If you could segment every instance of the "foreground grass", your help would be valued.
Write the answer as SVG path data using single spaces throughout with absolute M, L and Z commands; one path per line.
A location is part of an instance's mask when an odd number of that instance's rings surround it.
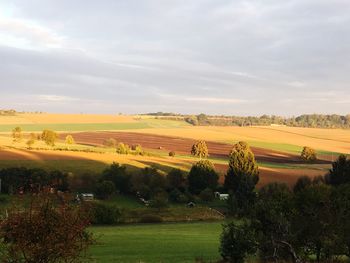
M 217 222 L 213 223 L 188 223 L 166 224 L 156 224 L 152 225 L 148 224 L 140 225 L 116 226 L 112 227 L 92 227 L 91 230 L 98 239 L 98 243 L 91 248 L 90 254 L 95 262 L 123 262 L 127 263 L 136 262 L 167 262 L 171 263 L 180 262 L 193 262 L 197 258 L 201 258 L 207 261 L 213 261 L 220 258 L 218 251 L 222 222 Z

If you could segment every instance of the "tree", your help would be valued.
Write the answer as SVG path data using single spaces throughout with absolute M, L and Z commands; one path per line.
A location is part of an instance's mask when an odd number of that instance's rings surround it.
M 20 208 L 14 207 L 11 208 L 7 217 L 2 219 L 0 223 L 0 238 L 2 243 L 1 258 L 1 262 L 15 262 L 24 263 L 41 262 L 45 263 L 60 262 L 80 262 L 85 257 L 85 253 L 90 245 L 94 242 L 92 235 L 86 230 L 89 225 L 89 216 L 86 210 L 82 207 L 69 206 L 64 202 L 58 200 L 52 195 L 40 193 L 40 195 L 31 197 L 31 202 L 29 206 L 24 206 Z
M 111 165 L 102 172 L 102 180 L 111 181 L 113 182 L 116 188 L 120 193 L 127 194 L 131 192 L 131 177 L 126 171 L 126 167 L 114 162 Z
M 302 161 L 303 160 L 307 162 L 313 162 L 317 160 L 317 155 L 315 150 L 309 147 L 305 146 L 302 151 L 301 154 Z
M 331 197 L 332 191 L 331 187 L 323 184 L 324 185 L 313 185 L 304 189 L 295 195 L 295 207 L 296 213 L 294 221 L 294 225 L 297 241 L 299 246 L 310 255 L 315 255 L 317 262 L 327 262 L 335 252 L 337 247 L 337 235 L 335 235 L 334 214 Z
M 197 142 L 192 146 L 191 153 L 192 155 L 200 158 L 200 159 L 209 157 L 208 156 L 208 149 L 205 141 L 201 140 Z
M 226 189 L 232 193 L 235 197 L 235 201 L 237 205 L 238 212 L 247 210 L 252 207 L 256 198 L 255 187 L 259 180 L 259 175 L 258 166 L 253 153 L 250 148 L 246 142 L 239 142 L 233 146 L 233 148 L 229 156 L 229 168 L 226 175 L 224 184 Z
M 115 194 L 116 188 L 113 182 L 111 181 L 102 181 L 96 185 L 96 189 L 95 192 L 97 197 L 101 199 L 108 199 L 114 192 Z
M 350 160 L 344 155 L 340 155 L 338 159 L 332 164 L 332 168 L 329 172 L 329 173 L 326 177 L 326 179 L 327 183 L 334 186 L 338 186 L 344 184 L 350 183 Z
M 68 145 L 76 144 L 75 143 L 75 141 L 72 135 L 67 135 L 65 139 L 65 143 Z
M 312 185 L 312 179 L 311 181 L 310 177 L 306 176 L 303 176 L 299 178 L 298 179 L 293 188 L 294 193 L 295 193 L 299 192 Z
M 294 262 L 300 262 L 300 259 L 297 253 L 297 248 L 294 242 L 294 234 L 292 226 L 293 218 L 293 196 L 287 185 L 278 183 L 272 183 L 261 188 L 259 192 L 259 197 L 255 206 L 253 219 L 255 231 L 258 233 L 258 239 L 260 255 L 263 261 L 272 262 L 287 262 L 291 260 Z
M 31 148 L 35 142 L 35 140 L 31 139 L 29 139 L 26 143 L 29 149 L 31 149 Z
M 184 173 L 179 169 L 173 169 L 167 174 L 166 178 L 167 182 L 167 186 L 171 189 L 182 188 L 184 187 L 185 180 Z
M 55 132 L 51 130 L 44 130 L 42 133 L 41 138 L 47 145 L 51 146 L 55 146 L 55 143 L 58 138 L 58 134 Z
M 238 224 L 234 222 L 230 222 L 230 223 L 223 225 L 223 231 L 221 235 L 220 242 L 220 246 L 219 250 L 221 255 L 226 262 L 239 263 L 244 263 L 247 256 L 251 255 L 255 253 L 257 249 L 256 235 L 252 227 L 245 222 L 244 224 Z
M 121 143 L 120 142 L 117 146 L 116 151 L 118 154 L 129 154 L 130 152 L 130 148 L 127 144 Z
M 20 127 L 15 127 L 12 131 L 12 135 L 14 143 L 15 142 L 19 142 L 21 141 L 23 136 L 22 133 L 22 128 Z
M 219 177 L 215 170 L 214 166 L 210 161 L 206 160 L 201 160 L 193 165 L 189 173 L 188 177 L 189 191 L 194 194 L 198 194 L 202 191 L 207 188 L 209 188 L 213 190 L 217 187 Z
M 139 144 L 132 146 L 132 149 L 136 155 L 142 155 L 142 157 L 145 153 L 141 145 Z

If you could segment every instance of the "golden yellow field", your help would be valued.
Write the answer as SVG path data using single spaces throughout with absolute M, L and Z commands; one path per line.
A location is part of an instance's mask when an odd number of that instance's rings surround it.
M 274 145 L 282 150 L 283 150 L 283 144 L 299 146 L 299 147 L 308 146 L 320 150 L 332 152 L 346 153 L 346 154 L 350 153 L 350 130 L 334 129 L 299 128 L 293 127 L 273 127 L 269 126 L 263 127 L 215 127 L 209 126 L 201 127 L 190 126 L 186 127 L 169 129 L 139 129 L 132 132 L 136 132 L 172 136 L 195 139 L 205 139 L 203 140 L 231 143 L 241 140 L 252 142 L 259 144 L 260 143 L 263 148 Z
M 119 115 L 115 115 L 83 114 L 64 114 L 42 113 L 41 114 L 35 113 L 21 113 L 14 116 L 0 116 L 0 124 L 42 124 L 65 123 L 113 123 L 124 122 L 122 123 L 131 122 L 135 122 L 134 117 L 132 116 Z
M 24 130 L 24 139 L 19 143 L 13 143 L 9 132 L 0 132 L 0 164 L 9 166 L 8 162 L 14 162 L 20 165 L 25 161 L 30 161 L 44 165 L 51 161 L 57 162 L 57 168 L 80 170 L 73 165 L 83 165 L 88 162 L 87 169 L 94 170 L 94 166 L 104 167 L 113 162 L 118 162 L 129 167 L 140 168 L 152 165 L 164 172 L 168 171 L 172 168 L 177 167 L 188 171 L 195 159 L 190 157 L 188 148 L 191 142 L 187 139 L 197 140 L 202 139 L 208 142 L 217 142 L 226 144 L 209 143 L 215 153 L 223 152 L 222 156 L 212 156 L 212 160 L 220 173 L 224 175 L 227 168 L 227 152 L 232 144 L 240 140 L 248 141 L 252 145 L 258 157 L 260 167 L 261 179 L 260 184 L 265 184 L 272 181 L 281 181 L 291 184 L 295 182 L 297 178 L 304 175 L 313 176 L 324 175 L 330 167 L 330 160 L 336 157 L 338 153 L 350 153 L 350 130 L 283 127 L 232 127 L 192 126 L 180 121 L 174 121 L 155 119 L 149 116 L 136 117 L 132 116 L 73 114 L 19 114 L 15 116 L 0 116 L 0 125 L 11 126 L 33 127 L 32 124 L 41 127 L 48 125 L 62 129 L 78 124 L 89 128 L 85 136 L 85 140 L 71 146 L 70 151 L 64 141 L 64 134 L 54 149 L 46 145 L 41 141 L 35 142 L 34 149 L 28 150 L 25 143 L 30 131 Z M 149 156 L 121 155 L 116 154 L 114 150 L 101 147 L 103 140 L 114 136 L 119 142 L 128 139 L 127 143 L 133 144 L 141 143 L 153 155 Z M 315 165 L 305 164 L 297 160 L 303 146 L 309 146 L 318 150 L 322 161 Z M 178 152 L 174 158 L 166 156 L 172 148 Z M 106 132 L 94 132 L 94 124 L 100 131 L 106 128 Z M 78 138 L 79 134 L 72 130 L 65 133 L 71 133 Z M 126 137 L 112 131 L 128 133 Z M 146 134 L 155 136 L 147 138 Z M 158 136 L 170 136 L 174 138 L 162 137 Z M 65 124 L 60 126 L 54 124 Z

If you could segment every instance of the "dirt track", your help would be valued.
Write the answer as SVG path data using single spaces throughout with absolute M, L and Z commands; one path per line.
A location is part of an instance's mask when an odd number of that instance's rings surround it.
M 174 151 L 181 154 L 189 154 L 191 150 L 191 146 L 194 144 L 195 140 L 189 139 L 147 134 L 128 132 L 82 132 L 73 134 L 77 143 L 89 145 L 101 146 L 106 139 L 113 138 L 120 142 L 126 143 L 130 145 L 140 144 L 146 149 L 161 149 L 165 151 Z M 262 148 L 252 147 L 252 149 L 258 161 L 277 163 L 303 163 L 298 156 L 277 151 Z M 233 145 L 215 142 L 207 142 L 210 156 L 215 157 L 227 157 Z M 60 136 L 62 140 L 67 134 L 62 134 Z M 328 163 L 324 161 L 319 161 L 319 163 Z

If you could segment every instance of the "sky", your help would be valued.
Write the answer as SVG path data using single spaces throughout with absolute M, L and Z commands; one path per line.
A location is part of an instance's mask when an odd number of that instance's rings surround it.
M 346 114 L 350 112 L 350 0 L 344 0 L 173 0 L 20 0 L 0 0 L 0 108 L 12 108 L 23 111 L 37 111 L 71 113 L 125 113 L 129 114 L 161 111 L 194 114 L 200 113 L 234 115 L 254 115 L 271 114 L 289 116 L 307 113 L 327 113 Z

